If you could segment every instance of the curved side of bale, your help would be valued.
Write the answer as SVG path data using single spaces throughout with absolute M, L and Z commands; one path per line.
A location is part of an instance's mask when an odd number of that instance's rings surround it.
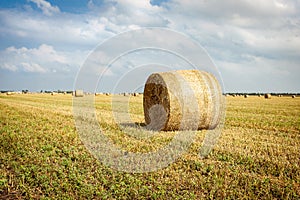
M 292 95 L 292 98 L 296 98 L 296 95 Z
M 266 94 L 264 95 L 265 99 L 271 99 L 271 94 Z
M 248 95 L 244 95 L 244 98 L 248 98 Z
M 149 76 L 145 85 L 143 101 L 145 120 L 146 124 L 149 125 L 150 129 L 161 130 L 203 129 L 214 128 L 218 125 L 220 119 L 219 104 L 222 95 L 221 88 L 216 78 L 212 75 L 206 72 L 195 70 L 179 70 L 169 72 L 155 73 Z

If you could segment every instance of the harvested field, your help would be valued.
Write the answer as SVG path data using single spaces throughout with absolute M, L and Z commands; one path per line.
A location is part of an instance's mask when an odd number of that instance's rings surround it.
M 86 149 L 83 145 L 76 131 L 72 114 L 72 95 L 60 95 L 54 96 L 43 94 L 18 94 L 12 95 L 0 94 L 0 199 L 38 199 L 47 198 L 56 199 L 60 198 L 71 199 L 169 199 L 197 199 L 209 198 L 222 199 L 226 198 L 235 199 L 239 198 L 262 199 L 300 199 L 300 162 L 299 158 L 300 144 L 300 98 L 283 97 L 267 99 L 250 96 L 246 98 L 226 98 L 226 123 L 221 137 L 217 145 L 207 159 L 200 160 L 198 155 L 206 130 L 197 131 L 197 138 L 187 153 L 164 169 L 149 173 L 128 173 L 115 171 L 97 161 Z M 162 147 L 170 141 L 176 132 L 162 132 L 149 138 L 137 138 L 124 134 L 113 120 L 111 102 L 112 95 L 95 96 L 97 115 L 99 122 L 106 134 L 115 144 L 128 151 L 135 152 L 150 152 Z M 134 123 L 144 124 L 143 103 L 143 94 L 130 99 L 130 116 Z M 126 97 L 119 95 L 120 101 Z

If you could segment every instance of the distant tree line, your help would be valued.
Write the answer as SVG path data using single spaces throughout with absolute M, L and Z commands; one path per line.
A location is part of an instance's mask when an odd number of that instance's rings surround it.
M 41 90 L 40 93 L 54 93 L 52 92 L 59 93 L 63 93 L 72 94 L 73 91 L 71 90 L 66 91 L 64 90 L 57 90 L 53 91 L 49 90 L 43 90 L 45 91 Z
M 39 92 L 33 92 L 36 93 L 54 93 L 52 92 L 59 93 L 63 93 L 72 94 L 73 91 L 71 90 L 66 90 L 68 91 L 62 90 L 52 90 L 54 91 L 50 90 L 42 90 Z M 32 92 L 27 89 L 24 89 L 20 91 L 8 90 L 0 90 L 0 93 L 15 92 L 22 92 L 23 94 L 32 93 Z
M 238 92 L 236 93 L 223 93 L 226 95 L 239 95 L 244 96 L 242 95 L 256 96 L 265 94 L 267 93 L 254 93 L 256 92 L 248 93 L 242 93 Z M 271 94 L 273 96 L 280 95 L 285 96 L 298 95 L 296 96 L 300 95 L 300 93 L 276 93 L 272 92 L 267 94 Z
M 230 92 L 228 93 L 224 93 L 224 95 L 243 95 L 256 96 L 265 94 L 267 93 L 259 92 L 253 92 L 249 93 L 241 92 Z M 40 93 L 54 93 L 52 92 L 59 93 L 63 93 L 72 94 L 73 91 L 71 90 L 40 90 L 39 94 Z M 300 93 L 287 93 L 289 92 L 282 93 L 278 93 L 272 92 L 268 94 L 271 94 L 273 96 L 279 95 L 286 96 L 296 95 L 299 96 L 300 94 Z M 0 93 L 14 92 L 18 92 L 19 91 L 9 90 L 0 90 Z M 32 93 L 31 91 L 27 89 L 24 89 L 21 91 L 23 94 Z M 122 94 L 128 94 L 126 93 L 119 93 Z M 138 93 L 141 94 L 143 93 Z

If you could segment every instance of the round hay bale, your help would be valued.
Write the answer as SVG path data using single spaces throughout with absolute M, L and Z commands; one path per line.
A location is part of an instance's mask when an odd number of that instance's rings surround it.
M 83 90 L 75 90 L 75 97 L 83 97 L 84 95 Z
M 248 95 L 244 95 L 244 98 L 248 98 Z
M 162 130 L 166 131 L 171 130 L 211 129 L 213 129 L 218 125 L 220 118 L 220 103 L 222 96 L 221 88 L 217 80 L 213 75 L 203 71 L 193 70 L 179 70 L 177 71 L 155 73 L 149 76 L 146 82 L 144 89 L 143 101 L 145 121 L 150 130 Z
M 292 98 L 296 98 L 296 95 L 292 95 Z
M 13 95 L 15 93 L 11 92 L 6 92 L 6 95 Z
M 264 95 L 265 99 L 271 99 L 271 94 L 266 94 Z
M 55 92 L 51 92 L 52 97 L 53 96 L 59 94 Z

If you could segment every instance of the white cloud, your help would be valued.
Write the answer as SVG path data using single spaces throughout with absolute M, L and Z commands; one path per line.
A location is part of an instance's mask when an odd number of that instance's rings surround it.
M 60 12 L 60 10 L 57 6 L 53 6 L 48 2 L 45 0 L 28 0 L 36 4 L 38 8 L 40 8 L 44 14 L 48 16 L 52 16 L 52 15 Z
M 223 77 L 226 91 L 235 91 L 258 92 L 276 92 L 299 91 L 299 80 L 298 75 L 300 72 L 299 61 L 295 60 L 275 59 L 262 57 L 258 56 L 248 55 L 242 55 L 246 60 L 234 61 L 218 61 L 216 62 L 222 72 Z
M 170 27 L 183 32 L 187 33 L 197 40 L 211 53 L 213 58 L 229 61 L 243 59 L 242 54 L 249 54 L 275 58 L 278 60 L 295 59 L 299 62 L 300 54 L 300 13 L 295 12 L 300 9 L 300 4 L 295 1 L 277 1 L 273 0 L 261 1 L 247 1 L 249 0 L 235 1 L 231 0 L 221 3 L 215 0 L 209 1 L 181 1 L 175 0 L 167 3 L 168 8 L 163 15 L 171 22 Z M 242 70 L 242 66 L 239 68 Z M 184 12 L 179 12 L 181 10 Z
M 101 16 L 107 18 L 107 21 L 111 24 L 106 28 L 116 33 L 122 32 L 128 30 L 133 27 L 165 27 L 169 22 L 162 16 L 160 14 L 163 10 L 163 8 L 150 4 L 150 0 L 108 0 L 104 1 L 107 4 L 104 11 L 102 7 L 100 8 L 91 4 L 96 15 L 100 10 Z M 116 24 L 118 26 L 112 26 Z
M 280 16 L 296 14 L 297 12 L 296 5 L 295 1 L 267 0 L 262 1 L 258 0 L 241 0 L 237 1 L 233 0 L 228 0 L 220 2 L 219 0 L 200 0 L 196 1 L 192 0 L 187 0 L 183 1 L 179 0 L 174 0 L 167 3 L 168 6 L 172 12 L 182 11 L 181 14 L 188 16 L 196 15 L 201 16 L 206 16 L 206 18 L 214 19 L 219 18 L 223 19 L 230 18 L 236 15 L 249 18 L 258 18 L 262 19 L 262 17 L 271 18 L 275 16 Z
M 9 47 L 2 51 L 0 51 L 0 59 L 2 62 L 1 68 L 4 70 L 15 71 L 13 72 L 22 71 L 32 73 L 32 72 L 37 73 L 58 72 L 62 73 L 67 72 L 71 70 L 77 69 L 83 60 L 86 54 L 86 52 L 84 56 L 81 51 L 80 53 L 75 51 L 71 53 L 57 51 L 51 46 L 46 44 L 42 44 L 37 48 L 29 48 L 23 47 L 17 48 L 13 46 Z
M 120 30 L 119 26 L 115 25 L 105 17 L 101 17 L 85 15 L 81 16 L 70 14 L 62 14 L 47 18 L 35 14 L 24 12 L 19 12 L 12 10 L 0 10 L 0 33 L 6 37 L 13 38 L 17 40 L 25 39 L 31 42 L 40 44 L 42 43 L 55 44 L 55 46 L 73 48 L 80 46 L 80 48 L 90 49 L 107 38 L 113 35 L 109 29 Z
M 0 68 L 1 66 L 1 69 L 12 71 L 14 72 L 18 70 L 18 69 L 15 65 L 11 65 L 6 63 L 2 63 L 4 64 L 1 64 Z
M 34 63 L 26 63 L 24 62 L 19 65 L 24 69 L 25 72 L 40 73 L 45 73 L 48 71 L 42 67 L 38 64 Z
M 66 57 L 60 53 L 56 52 L 52 46 L 45 44 L 43 44 L 38 47 L 39 48 L 35 48 L 29 49 L 25 47 L 17 48 L 16 48 L 13 46 L 7 48 L 4 53 L 17 56 L 18 58 L 29 59 L 34 59 L 45 62 L 56 62 L 64 64 L 68 63 L 67 62 Z

